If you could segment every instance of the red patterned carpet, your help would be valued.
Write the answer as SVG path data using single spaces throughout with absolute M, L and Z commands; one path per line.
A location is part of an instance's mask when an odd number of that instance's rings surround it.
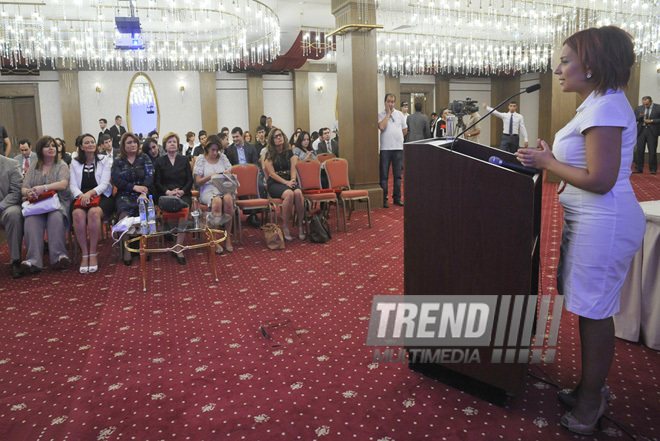
M 372 295 L 403 293 L 403 208 L 394 207 L 373 212 L 373 229 L 367 228 L 365 212 L 357 212 L 349 223 L 349 233 L 336 234 L 328 245 L 294 242 L 283 251 L 266 250 L 260 230 L 244 227 L 245 245 L 217 259 L 221 282 L 215 283 L 204 253 L 188 253 L 188 266 L 180 266 L 168 255 L 149 261 L 149 292 L 142 293 L 138 265 L 126 267 L 113 257 L 109 241 L 102 243 L 99 273 L 82 276 L 72 269 L 61 274 L 47 269 L 35 277 L 10 280 L 8 264 L 0 266 L 0 440 L 314 440 L 530 440 L 577 439 L 558 424 L 565 409 L 556 401 L 556 388 L 529 376 L 525 394 L 511 399 L 503 409 L 414 372 L 402 364 L 372 363 L 373 349 L 365 346 Z M 608 382 L 616 397 L 607 413 L 633 435 L 660 440 L 660 354 L 641 345 L 618 340 L 616 358 Z M 561 210 L 557 204 L 556 185 L 545 183 L 542 248 L 542 293 L 555 293 L 554 275 L 561 231 Z M 579 373 L 579 346 L 575 316 L 564 313 L 556 362 L 539 366 L 562 386 L 573 386 Z M 645 174 L 632 176 L 640 200 L 660 199 L 660 177 Z M 592 439 L 630 439 L 621 429 L 608 420 Z M 278 328 L 270 341 L 264 338 L 259 327 L 269 320 L 291 320 L 291 327 Z M 0 246 L 0 262 L 8 262 L 8 248 Z M 539 368 L 530 366 L 530 372 L 543 377 Z

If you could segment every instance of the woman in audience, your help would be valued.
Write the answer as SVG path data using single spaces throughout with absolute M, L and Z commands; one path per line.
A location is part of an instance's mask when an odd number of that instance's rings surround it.
M 564 207 L 564 221 L 557 280 L 558 293 L 564 295 L 566 309 L 579 316 L 578 324 L 581 347 L 581 378 L 575 389 L 559 391 L 559 400 L 573 409 L 561 418 L 561 424 L 569 430 L 580 435 L 591 435 L 604 413 L 611 395 L 605 384 L 615 353 L 615 330 L 613 316 L 619 311 L 621 290 L 633 258 L 643 242 L 646 220 L 630 182 L 631 166 L 637 135 L 636 119 L 625 92 L 635 60 L 634 41 L 630 34 L 614 25 L 579 31 L 564 41 L 554 74 L 558 75 L 562 92 L 578 95 L 583 100 L 572 120 L 556 134 L 552 151 L 545 141 L 538 140 L 538 148 L 518 149 L 516 156 L 524 166 L 548 170 L 563 179 L 558 202 Z
M 293 205 L 295 204 L 296 213 L 298 218 L 299 239 L 304 240 L 303 223 L 304 209 L 302 192 L 297 185 L 296 168 L 295 168 L 298 158 L 292 151 L 284 134 L 279 128 L 273 127 L 268 137 L 267 145 L 268 151 L 265 162 L 265 169 L 268 176 L 267 186 L 270 197 L 282 199 L 283 233 L 286 241 L 293 241 L 288 228 Z
M 144 140 L 142 144 L 142 153 L 148 155 L 153 163 L 158 159 L 159 155 L 159 147 L 158 142 L 153 138 L 149 137 Z
M 73 160 L 70 169 L 70 182 L 69 187 L 76 203 L 71 205 L 74 230 L 82 253 L 82 258 L 79 271 L 81 274 L 92 273 L 98 271 L 97 246 L 102 225 L 102 217 L 110 217 L 114 210 L 114 201 L 112 197 L 112 186 L 110 182 L 111 169 L 113 161 L 107 155 L 97 155 L 94 137 L 90 134 L 82 135 L 77 157 Z M 98 204 L 94 204 L 93 199 L 99 196 Z M 89 230 L 89 247 L 87 239 L 87 230 Z
M 35 199 L 48 191 L 55 191 L 60 201 L 60 208 L 43 214 L 37 214 L 25 217 L 24 224 L 24 237 L 27 250 L 26 260 L 21 263 L 23 273 L 32 273 L 40 271 L 43 266 L 44 240 L 44 231 L 47 231 L 49 250 L 50 262 L 53 267 L 59 269 L 66 269 L 69 265 L 69 260 L 66 248 L 66 235 L 69 230 L 70 222 L 70 215 L 69 208 L 72 198 L 69 188 L 69 167 L 59 157 L 55 141 L 51 136 L 43 136 L 37 140 L 35 148 L 37 156 L 37 161 L 31 164 L 24 178 L 21 192 L 24 197 Z
M 297 141 L 300 134 L 300 132 L 296 131 L 294 131 L 290 138 L 290 145 L 293 146 L 297 145 Z
M 252 136 L 250 132 L 249 131 L 245 131 L 244 134 L 244 142 L 251 143 L 252 143 Z
M 196 185 L 200 190 L 200 202 L 205 205 L 209 206 L 214 219 L 219 219 L 223 213 L 231 217 L 226 225 L 227 237 L 225 243 L 225 247 L 228 252 L 232 252 L 233 248 L 230 234 L 234 209 L 234 203 L 232 195 L 221 195 L 218 189 L 210 182 L 213 176 L 231 171 L 231 164 L 223 152 L 226 145 L 223 148 L 223 141 L 217 135 L 211 135 L 204 146 L 205 155 L 199 157 L 195 163 L 193 172 L 195 176 Z M 221 254 L 223 250 L 221 246 L 217 244 L 216 249 L 216 253 Z
M 64 161 L 67 165 L 70 165 L 72 159 L 70 154 L 66 152 L 66 144 L 64 140 L 59 138 L 55 138 L 55 142 L 58 154 L 60 159 Z
M 306 131 L 302 131 L 299 135 L 296 143 L 296 147 L 293 149 L 293 153 L 297 156 L 299 161 L 307 159 L 316 159 L 316 154 L 312 148 L 311 143 L 311 139 L 310 134 Z
M 187 158 L 178 153 L 179 137 L 175 133 L 169 132 L 163 139 L 166 155 L 158 158 L 155 162 L 155 170 L 156 204 L 161 196 L 171 196 L 179 198 L 190 207 L 192 202 L 191 195 L 191 190 L 193 183 L 192 173 L 190 163 Z M 177 260 L 179 264 L 185 265 L 186 261 L 182 251 L 171 253 Z M 177 239 L 177 243 L 182 245 L 185 238 L 185 234 L 178 234 Z M 183 217 L 180 222 L 180 227 L 184 227 L 187 219 Z
M 154 179 L 154 168 L 149 156 L 142 154 L 137 136 L 131 132 L 125 132 L 120 141 L 120 154 L 114 161 L 111 172 L 112 182 L 117 189 L 115 200 L 115 209 L 120 220 L 128 216 L 134 217 L 139 216 L 138 199 L 147 198 Z M 131 265 L 131 254 L 123 246 L 123 260 L 125 265 Z
M 186 157 L 190 163 L 192 155 L 192 151 L 193 152 L 196 145 L 195 140 L 195 133 L 191 131 L 186 133 L 186 142 L 183 146 L 181 154 Z M 177 138 L 178 140 L 178 135 Z

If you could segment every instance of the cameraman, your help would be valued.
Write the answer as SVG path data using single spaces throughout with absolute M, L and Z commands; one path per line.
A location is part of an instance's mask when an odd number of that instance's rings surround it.
M 481 132 L 481 123 L 480 122 L 464 134 L 465 139 L 478 143 L 480 138 L 479 136 Z M 478 108 L 475 106 L 469 106 L 468 109 L 469 117 L 465 127 L 469 127 L 481 118 L 481 116 L 478 112 Z

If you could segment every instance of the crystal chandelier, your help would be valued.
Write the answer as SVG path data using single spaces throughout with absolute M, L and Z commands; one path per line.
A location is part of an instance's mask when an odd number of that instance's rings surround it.
M 279 18 L 271 8 L 256 0 L 133 0 L 131 6 L 108 0 L 44 0 L 40 3 L 3 2 L 0 14 L 0 56 L 8 59 L 10 65 L 29 64 L 54 68 L 74 68 L 100 70 L 184 70 L 215 71 L 271 61 L 279 54 L 280 46 Z M 135 16 L 139 18 L 144 50 L 115 50 L 115 40 L 120 36 L 115 26 L 115 17 L 125 17 L 129 14 L 135 2 Z
M 385 26 L 386 31 L 377 33 L 378 72 L 394 75 L 441 74 L 482 75 L 519 72 L 540 72 L 549 69 L 553 51 L 567 37 L 579 30 L 613 24 L 623 28 L 635 38 L 635 49 L 639 59 L 657 60 L 660 47 L 660 6 L 656 0 L 444 0 L 376 0 L 377 22 Z

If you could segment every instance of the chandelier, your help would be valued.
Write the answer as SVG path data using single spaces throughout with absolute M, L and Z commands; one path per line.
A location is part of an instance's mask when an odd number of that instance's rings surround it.
M 359 0 L 358 10 L 367 11 L 370 4 L 375 6 L 377 23 L 384 25 L 385 30 L 377 32 L 378 73 L 396 76 L 430 74 L 483 75 L 519 72 L 541 72 L 549 70 L 553 52 L 569 35 L 586 28 L 613 25 L 623 28 L 633 36 L 638 60 L 657 61 L 660 50 L 660 0 L 393 0 Z M 367 13 L 363 12 L 363 23 L 367 22 Z
M 102 0 L 43 0 L 39 3 L 3 2 L 0 14 L 0 54 L 8 65 L 27 64 L 57 68 L 83 68 L 97 70 L 182 70 L 215 71 L 271 61 L 279 54 L 280 46 L 279 18 L 271 8 L 256 0 L 129 0 L 118 6 L 118 1 Z M 133 16 L 139 18 L 141 29 L 140 42 L 144 49 L 130 50 L 117 50 L 115 42 L 123 36 L 116 30 L 115 17 Z

